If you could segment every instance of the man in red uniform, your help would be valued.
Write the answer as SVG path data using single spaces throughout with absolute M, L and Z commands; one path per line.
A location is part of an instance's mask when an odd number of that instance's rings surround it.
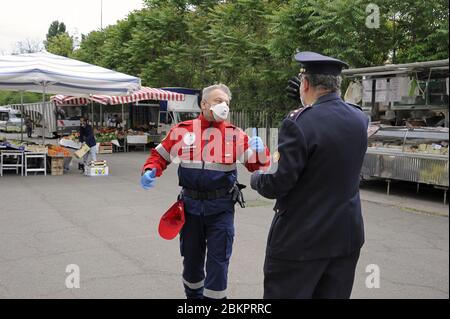
M 220 84 L 208 87 L 203 90 L 201 105 L 202 113 L 198 118 L 180 123 L 171 129 L 166 137 L 151 153 L 144 166 L 141 184 L 144 189 L 152 188 L 155 183 L 155 178 L 161 176 L 168 163 L 175 162 L 180 164 L 178 170 L 179 184 L 182 188 L 181 197 L 184 202 L 186 215 L 184 226 L 180 233 L 180 250 L 183 257 L 183 282 L 187 298 L 226 298 L 227 276 L 234 235 L 234 211 L 237 176 L 236 162 L 242 162 L 250 172 L 269 166 L 269 154 L 260 137 L 254 136 L 250 138 L 240 129 L 225 121 L 228 117 L 231 92 L 227 86 Z M 205 274 L 205 256 L 206 258 L 206 277 Z

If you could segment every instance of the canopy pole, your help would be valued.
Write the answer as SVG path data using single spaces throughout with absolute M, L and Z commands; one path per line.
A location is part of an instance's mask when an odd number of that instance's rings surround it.
M 90 100 L 91 104 L 91 125 L 94 125 L 94 109 L 93 102 L 94 101 Z
M 103 126 L 103 116 L 102 111 L 103 113 L 103 107 L 101 103 L 100 104 L 100 115 L 99 113 L 100 121 L 100 128 L 99 126 L 100 130 Z
M 123 129 L 124 127 L 124 105 L 122 102 L 122 109 L 121 107 L 122 114 L 122 118 L 121 121 L 122 119 L 121 124 Z
M 23 91 L 24 90 L 20 91 L 21 99 L 21 113 L 22 111 L 21 118 L 21 142 L 23 142 L 23 134 L 24 118 L 23 120 L 24 113 L 23 96 Z
M 43 97 L 42 114 L 43 118 L 42 125 L 42 140 L 44 146 L 45 144 L 45 123 L 46 125 L 45 116 L 45 103 L 46 85 L 47 85 L 45 81 L 43 84 Z

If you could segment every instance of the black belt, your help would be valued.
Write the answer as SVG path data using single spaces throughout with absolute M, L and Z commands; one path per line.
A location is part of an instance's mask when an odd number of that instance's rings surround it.
M 212 200 L 225 197 L 230 191 L 230 189 L 219 189 L 211 191 L 200 191 L 183 188 L 182 190 L 182 194 L 196 200 Z

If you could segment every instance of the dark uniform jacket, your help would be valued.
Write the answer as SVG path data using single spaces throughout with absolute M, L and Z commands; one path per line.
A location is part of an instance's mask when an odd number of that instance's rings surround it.
M 337 93 L 330 93 L 319 98 L 313 106 L 292 112 L 283 122 L 279 134 L 279 160 L 274 165 L 276 172 L 272 174 L 253 173 L 251 184 L 262 196 L 276 200 L 275 212 L 268 238 L 266 255 L 273 258 L 298 261 L 345 256 L 361 248 L 364 242 L 364 231 L 359 192 L 360 172 L 367 147 L 367 135 L 368 119 L 360 109 L 343 101 Z
M 80 127 L 80 131 L 79 140 L 82 144 L 84 142 L 90 147 L 92 147 L 96 145 L 96 142 L 92 126 L 87 124 L 85 127 Z

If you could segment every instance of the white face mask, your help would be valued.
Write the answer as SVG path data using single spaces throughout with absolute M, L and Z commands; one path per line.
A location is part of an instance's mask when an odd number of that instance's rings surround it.
M 212 110 L 213 116 L 216 122 L 221 122 L 225 121 L 228 117 L 229 111 L 230 110 L 228 105 L 224 102 L 222 102 L 222 103 L 211 106 L 210 108 L 211 112 Z

